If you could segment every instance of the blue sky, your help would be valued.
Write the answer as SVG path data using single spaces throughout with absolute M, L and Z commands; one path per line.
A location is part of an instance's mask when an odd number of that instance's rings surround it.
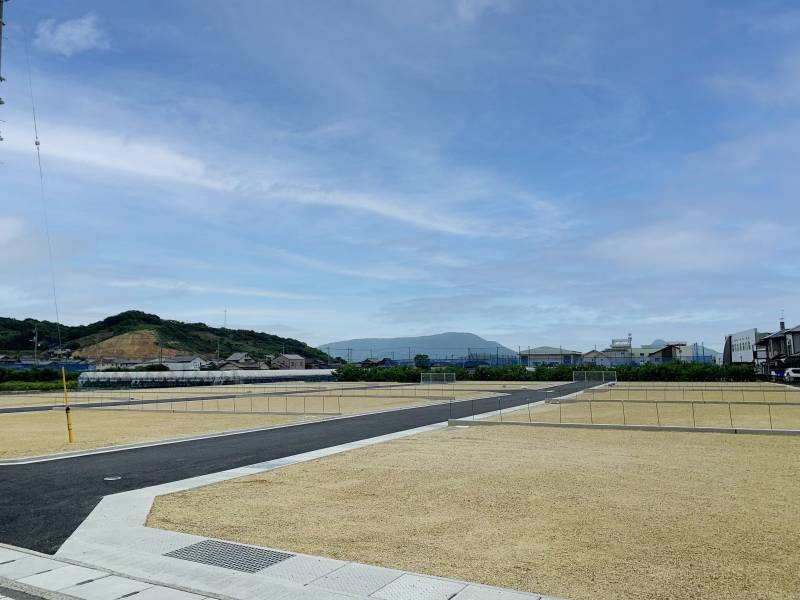
M 348 338 L 470 331 L 513 347 L 546 344 L 588 349 L 631 332 L 638 343 L 660 338 L 695 340 L 721 348 L 723 334 L 751 327 L 774 330 L 781 308 L 791 323 L 800 322 L 800 238 L 797 234 L 800 142 L 800 11 L 791 2 L 546 2 L 514 0 L 410 0 L 406 2 L 101 1 L 44 1 L 7 4 L 2 93 L 0 161 L 0 314 L 54 319 L 25 67 L 24 38 L 30 46 L 61 316 L 68 323 L 86 323 L 132 307 L 177 319 L 220 325 L 227 308 L 228 325 L 268 331 L 318 344 Z

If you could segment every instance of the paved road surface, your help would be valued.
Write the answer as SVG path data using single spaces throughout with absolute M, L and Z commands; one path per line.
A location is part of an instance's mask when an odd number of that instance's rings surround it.
M 449 418 L 462 418 L 477 413 L 509 408 L 546 398 L 545 390 L 498 390 L 510 394 L 500 399 L 467 400 L 445 405 L 435 405 L 304 424 L 292 427 L 99 454 L 33 464 L 0 466 L 0 542 L 53 554 L 88 515 L 103 496 L 248 465 L 323 448 L 445 421 Z M 550 388 L 555 396 L 567 394 L 597 383 L 576 382 Z M 104 481 L 108 476 L 120 476 L 118 481 Z

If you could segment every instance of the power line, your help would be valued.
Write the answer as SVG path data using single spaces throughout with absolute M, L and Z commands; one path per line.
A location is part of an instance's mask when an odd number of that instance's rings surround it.
M 35 138 L 35 146 L 40 186 L 40 198 L 47 243 L 48 257 L 52 288 L 53 302 L 55 310 L 57 337 L 59 357 L 62 357 L 62 339 L 60 325 L 60 319 L 57 296 L 55 272 L 46 196 L 40 147 L 35 99 L 33 88 L 29 46 L 27 36 L 23 30 L 25 54 L 32 114 Z M 1 7 L 4 2 L 0 2 Z

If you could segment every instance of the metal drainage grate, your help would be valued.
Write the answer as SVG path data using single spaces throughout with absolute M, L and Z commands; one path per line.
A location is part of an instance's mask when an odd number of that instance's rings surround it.
M 205 540 L 164 554 L 164 556 L 247 572 L 254 573 L 294 556 L 293 554 L 213 540 Z

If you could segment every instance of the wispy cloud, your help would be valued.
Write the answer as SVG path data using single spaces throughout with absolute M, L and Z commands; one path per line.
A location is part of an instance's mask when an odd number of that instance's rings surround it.
M 800 30 L 800 10 L 789 10 L 791 11 L 781 12 L 775 14 L 754 16 L 748 14 L 747 17 L 753 31 L 771 33 L 789 34 Z
M 37 47 L 43 50 L 69 57 L 79 53 L 94 49 L 109 49 L 109 40 L 107 34 L 99 27 L 96 15 L 90 13 L 72 20 L 63 21 L 59 23 L 52 19 L 41 22 L 37 27 L 34 43 Z
M 711 88 L 721 93 L 741 95 L 763 104 L 780 106 L 787 105 L 796 105 L 800 103 L 800 54 L 783 59 L 770 77 L 733 74 L 722 74 L 711 77 L 708 81 Z
M 706 215 L 704 219 L 707 224 L 702 225 L 689 221 L 676 221 L 615 232 L 601 238 L 592 243 L 590 253 L 602 259 L 636 269 L 648 269 L 655 273 L 674 271 L 713 271 L 717 273 L 740 269 L 743 265 L 760 261 L 760 256 L 752 250 L 756 247 L 764 248 L 772 245 L 774 240 L 780 236 L 783 229 L 779 224 L 767 222 L 748 222 L 735 227 L 727 226 L 723 223 L 714 224 L 714 216 Z
M 24 230 L 23 224 L 21 220 L 13 217 L 0 217 L 0 248 L 10 246 L 20 238 Z
M 98 169 L 122 173 L 133 177 L 157 179 L 223 191 L 233 189 L 234 183 L 223 175 L 215 173 L 203 160 L 181 151 L 166 142 L 91 128 L 69 126 L 46 120 L 42 128 L 42 155 L 47 158 L 55 158 L 84 165 L 91 168 L 92 173 L 99 174 Z M 26 120 L 18 115 L 11 119 L 12 125 L 8 127 L 7 149 L 22 153 L 31 153 L 30 132 L 19 126 Z
M 184 281 L 161 279 L 139 279 L 133 280 L 117 279 L 108 281 L 104 284 L 110 287 L 136 289 L 146 289 L 187 293 L 192 293 L 218 295 L 225 295 L 260 298 L 269 298 L 289 300 L 312 300 L 318 297 L 314 295 L 294 293 L 281 291 L 247 288 L 233 287 L 222 285 L 216 286 L 192 283 Z
M 423 279 L 423 272 L 417 269 L 407 268 L 400 265 L 390 263 L 384 264 L 376 264 L 371 261 L 369 265 L 355 266 L 348 266 L 340 264 L 332 258 L 328 260 L 321 260 L 296 253 L 288 250 L 278 249 L 275 253 L 280 256 L 282 260 L 305 267 L 319 271 L 356 278 L 374 279 L 388 281 L 410 281 Z
M 454 0 L 456 14 L 460 20 L 468 24 L 473 24 L 483 15 L 490 12 L 501 13 L 508 13 L 511 9 L 513 4 L 512 0 Z

